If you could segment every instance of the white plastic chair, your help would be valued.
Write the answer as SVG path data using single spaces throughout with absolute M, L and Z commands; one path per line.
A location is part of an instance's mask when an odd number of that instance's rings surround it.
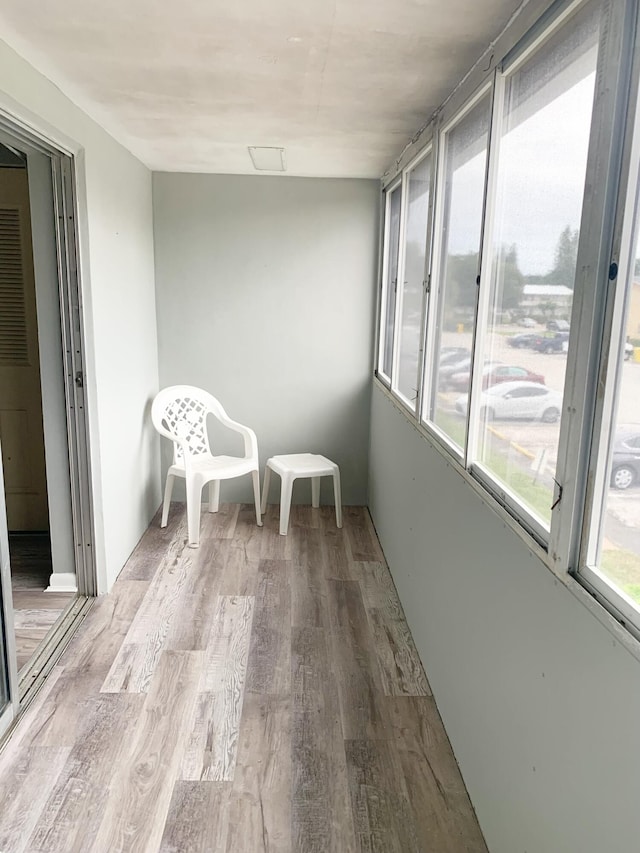
M 253 430 L 230 419 L 219 401 L 206 391 L 192 386 L 179 385 L 162 389 L 154 399 L 151 413 L 154 426 L 159 433 L 173 442 L 174 452 L 173 463 L 168 470 L 164 494 L 161 527 L 166 527 L 174 480 L 177 476 L 186 480 L 186 493 L 188 538 L 190 546 L 197 547 L 199 543 L 201 492 L 205 484 L 209 483 L 209 512 L 218 512 L 220 481 L 241 476 L 248 473 L 252 474 L 257 524 L 262 527 L 260 504 L 259 465 L 257 439 Z M 206 421 L 210 413 L 225 426 L 243 436 L 245 449 L 244 457 L 212 455 L 208 437 Z

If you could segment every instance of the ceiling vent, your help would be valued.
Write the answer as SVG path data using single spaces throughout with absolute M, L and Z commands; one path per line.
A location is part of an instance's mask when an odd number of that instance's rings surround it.
M 248 150 L 256 170 L 284 172 L 286 168 L 285 149 L 278 147 L 253 147 L 249 146 Z

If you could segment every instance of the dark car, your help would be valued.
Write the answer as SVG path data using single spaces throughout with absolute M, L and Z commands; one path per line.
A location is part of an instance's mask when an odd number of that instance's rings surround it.
M 640 427 L 632 427 L 630 428 L 623 428 L 618 431 L 615 438 L 613 447 L 612 468 L 610 483 L 613 488 L 620 490 L 624 490 L 637 483 L 640 476 Z
M 537 340 L 531 344 L 533 349 L 539 352 L 552 353 L 566 352 L 568 346 L 569 332 L 556 332 L 556 334 L 551 336 L 539 336 Z
M 534 342 L 538 340 L 541 336 L 537 333 L 519 333 L 508 338 L 507 342 L 511 347 L 518 348 L 528 348 L 533 346 Z

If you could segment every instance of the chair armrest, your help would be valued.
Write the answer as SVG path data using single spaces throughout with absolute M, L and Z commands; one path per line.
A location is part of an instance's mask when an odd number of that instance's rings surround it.
M 250 428 L 230 419 L 226 414 L 223 418 L 219 416 L 219 420 L 228 428 L 242 435 L 244 439 L 245 451 L 245 458 L 253 458 L 258 459 L 258 451 L 257 438 L 255 432 Z

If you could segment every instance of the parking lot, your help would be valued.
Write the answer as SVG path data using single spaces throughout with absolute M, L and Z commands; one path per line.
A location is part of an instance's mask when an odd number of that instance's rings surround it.
M 532 480 L 545 481 L 550 488 L 556 465 L 560 423 L 548 424 L 537 421 L 497 420 L 490 425 L 492 447 L 501 449 L 511 466 L 518 464 L 521 470 L 530 472 Z M 514 325 L 501 327 L 490 335 L 485 357 L 510 365 L 523 367 L 544 376 L 547 387 L 563 392 L 566 367 L 566 353 L 547 353 L 535 351 L 526 347 L 518 348 L 508 345 L 509 338 L 524 331 L 551 335 L 542 326 L 525 330 Z M 611 488 L 607 501 L 607 514 L 618 523 L 606 526 L 615 529 L 616 544 L 640 554 L 640 538 L 636 533 L 640 528 L 640 487 L 634 486 L 622 493 Z M 617 424 L 640 424 L 640 363 L 630 360 L 624 362 Z M 443 333 L 443 346 L 471 347 L 472 339 L 469 331 Z M 454 413 L 459 392 L 444 391 L 440 395 L 441 404 Z M 604 535 L 609 536 L 611 532 L 608 528 Z

